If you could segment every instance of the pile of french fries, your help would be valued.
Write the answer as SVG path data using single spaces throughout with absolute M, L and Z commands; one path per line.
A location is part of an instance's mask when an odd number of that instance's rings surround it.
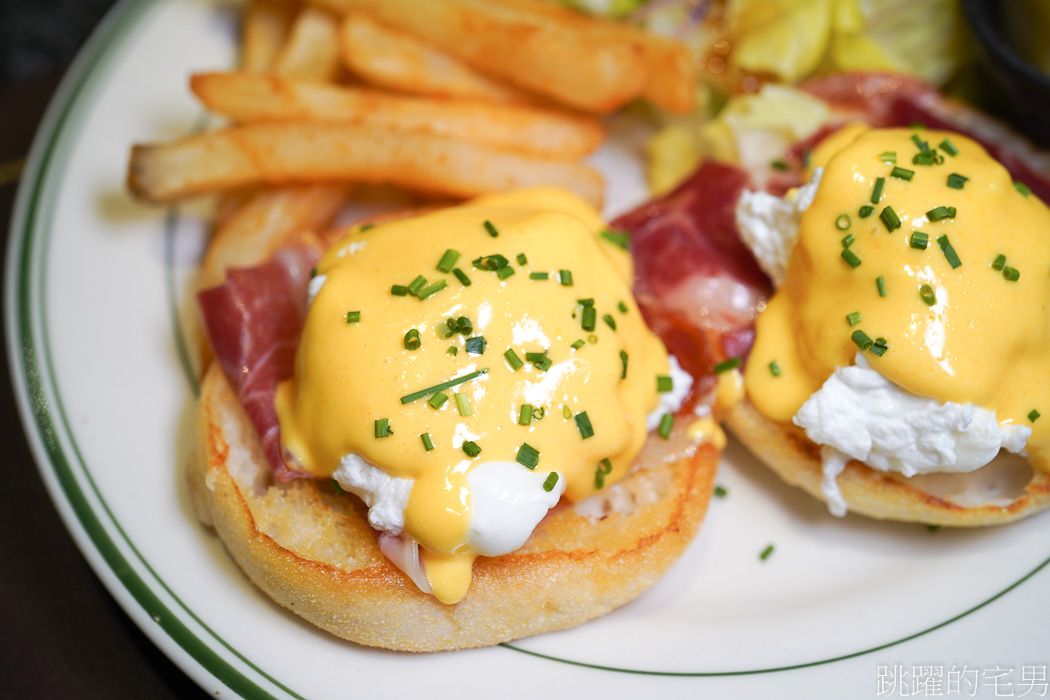
M 578 14 L 547 0 L 249 0 L 243 20 L 240 70 L 192 75 L 189 86 L 206 109 L 226 119 L 229 126 L 169 142 L 133 146 L 129 166 L 128 187 L 137 200 L 166 204 L 205 194 L 222 193 L 213 240 L 202 271 L 205 280 L 221 281 L 225 266 L 265 259 L 271 244 L 301 230 L 321 231 L 330 225 L 356 184 L 379 184 L 445 198 L 463 198 L 519 186 L 552 185 L 570 189 L 599 207 L 604 191 L 600 175 L 582 161 L 605 139 L 601 115 L 642 97 L 674 112 L 692 109 L 695 78 L 689 54 L 682 45 L 629 26 Z

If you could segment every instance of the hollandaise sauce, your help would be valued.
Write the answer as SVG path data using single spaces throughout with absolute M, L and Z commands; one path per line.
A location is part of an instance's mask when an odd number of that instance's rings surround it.
M 850 365 L 859 351 L 881 375 L 915 395 L 978 405 L 995 413 L 1000 423 L 1032 427 L 1028 448 L 1036 466 L 1045 469 L 1050 421 L 1038 417 L 1050 413 L 1050 315 L 1050 210 L 972 140 L 957 134 L 921 129 L 874 130 L 849 126 L 827 140 L 813 155 L 812 166 L 825 168 L 813 203 L 803 214 L 798 242 L 791 255 L 785 283 L 758 318 L 756 342 L 744 378 L 754 405 L 769 418 L 786 423 L 837 367 Z
M 319 476 L 331 476 L 348 454 L 358 455 L 392 476 L 414 480 L 404 513 L 405 533 L 420 544 L 427 577 L 438 599 L 451 604 L 466 594 L 475 555 L 467 540 L 473 506 L 468 474 L 486 462 L 508 462 L 545 476 L 543 489 L 564 488 L 566 497 L 577 501 L 621 477 L 646 440 L 645 416 L 658 405 L 657 377 L 668 375 L 668 358 L 660 341 L 647 329 L 631 294 L 632 264 L 621 235 L 606 230 L 597 213 L 574 195 L 555 189 L 533 189 L 485 197 L 451 209 L 352 231 L 327 253 L 315 271 L 323 282 L 313 298 L 297 353 L 294 377 L 279 388 L 277 404 L 283 444 L 302 469 Z

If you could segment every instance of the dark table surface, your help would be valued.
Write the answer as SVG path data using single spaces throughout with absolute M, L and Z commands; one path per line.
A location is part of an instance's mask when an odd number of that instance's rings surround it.
M 25 439 L 11 389 L 8 363 L 3 363 L 0 395 L 2 446 L 6 466 L 4 506 L 0 509 L 0 666 L 1 696 L 11 698 L 206 698 L 206 694 L 165 657 L 130 620 L 94 575 L 61 521 L 45 489 Z M 0 4 L 0 219 L 5 246 L 21 161 L 27 153 L 34 132 L 67 64 L 114 0 L 13 0 Z

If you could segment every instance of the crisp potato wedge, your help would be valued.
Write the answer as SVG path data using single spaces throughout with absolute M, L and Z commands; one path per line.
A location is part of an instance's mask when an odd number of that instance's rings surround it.
M 600 208 L 603 184 L 597 171 L 576 162 L 541 158 L 469 144 L 431 135 L 401 133 L 370 127 L 296 122 L 251 124 L 190 136 L 170 143 L 133 146 L 129 167 L 128 186 L 133 195 L 144 202 L 167 203 L 202 194 L 258 184 L 278 185 L 349 182 L 389 183 L 413 190 L 466 197 L 517 187 L 543 184 L 568 188 Z
M 477 69 L 563 103 L 592 112 L 605 113 L 645 94 L 666 108 L 683 112 L 692 109 L 694 82 L 686 48 L 629 27 L 600 19 L 590 18 L 551 4 L 528 0 L 493 2 L 484 0 L 310 0 L 335 12 L 363 12 L 384 23 L 416 36 L 457 57 Z
M 344 18 L 340 26 L 339 41 L 342 59 L 346 68 L 370 84 L 421 95 L 473 98 L 502 102 L 524 103 L 535 102 L 537 98 L 519 89 L 496 80 L 478 72 L 452 56 L 410 35 L 382 25 L 362 14 L 350 13 Z
M 603 140 L 604 130 L 599 121 L 590 117 L 524 106 L 460 99 L 426 99 L 370 90 L 284 80 L 273 76 L 261 76 L 242 73 L 208 73 L 191 76 L 191 89 L 208 109 L 242 123 L 261 121 L 319 121 L 380 127 L 397 131 L 427 133 L 477 144 L 530 153 L 569 157 L 582 156 L 595 150 Z
M 198 284 L 201 289 L 222 283 L 227 268 L 251 266 L 268 259 L 277 247 L 287 242 L 292 234 L 302 231 L 323 232 L 331 226 L 347 198 L 349 187 L 342 185 L 309 185 L 303 186 L 261 190 L 250 194 L 234 213 L 230 214 L 215 231 L 199 271 Z
M 273 71 L 276 75 L 288 78 L 323 82 L 332 81 L 338 76 L 341 67 L 338 42 L 338 20 L 333 15 L 313 7 L 307 7 L 300 12 L 292 26 L 284 46 L 274 61 Z
M 298 3 L 291 0 L 251 0 L 246 9 L 243 22 L 241 42 L 241 68 L 247 72 L 263 73 L 270 70 L 282 48 L 291 26 L 296 12 L 299 8 Z

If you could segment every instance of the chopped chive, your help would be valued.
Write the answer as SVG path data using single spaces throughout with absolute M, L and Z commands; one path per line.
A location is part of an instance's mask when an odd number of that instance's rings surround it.
M 840 257 L 848 263 L 854 269 L 858 267 L 861 263 L 861 259 L 847 247 L 841 252 Z
M 1033 423 L 1039 418 L 1041 414 L 1038 410 L 1034 409 L 1027 415 L 1028 420 Z
M 417 295 L 420 300 L 423 300 L 447 287 L 447 283 L 444 279 L 439 281 L 420 290 Z
M 596 470 L 605 475 L 611 474 L 612 469 L 612 462 L 607 458 L 603 458 L 599 463 Z
M 434 450 L 434 445 L 430 436 L 429 433 L 424 433 L 420 435 L 420 438 L 424 447 L 427 452 Z
M 952 172 L 947 179 L 947 186 L 950 188 L 961 190 L 969 179 L 969 178 L 963 176 Z
M 575 415 L 575 422 L 580 433 L 582 439 L 588 439 L 594 435 L 594 431 L 586 411 L 584 411 Z
M 870 350 L 872 354 L 880 357 L 884 355 L 888 349 L 888 345 L 885 338 L 879 337 L 874 342 Z
M 528 261 L 526 256 L 523 252 L 516 255 L 516 260 L 519 265 L 526 265 Z
M 1007 266 L 1002 269 L 1002 274 L 1005 280 L 1010 281 L 1017 281 L 1020 275 L 1019 271 L 1015 268 Z
M 941 526 L 934 524 L 926 524 L 925 526 L 928 532 L 933 533 L 938 532 Z
M 516 461 L 531 470 L 537 468 L 539 456 L 539 451 L 526 443 L 522 443 L 516 455 Z
M 887 292 L 885 283 L 884 279 L 881 275 L 876 278 L 876 284 L 878 293 L 880 297 L 887 297 Z
M 482 270 L 496 272 L 509 264 L 508 258 L 500 254 L 492 254 L 494 255 L 482 256 L 472 261 L 472 265 L 476 268 Z
M 482 336 L 470 337 L 465 341 L 464 348 L 468 353 L 479 355 L 484 354 L 487 344 L 487 340 Z
M 448 401 L 448 395 L 442 392 L 436 392 L 427 402 L 433 409 L 439 409 Z
M 874 207 L 870 205 L 864 205 L 858 210 L 858 214 L 860 218 L 866 218 L 871 215 L 874 211 Z
M 774 551 L 774 545 L 770 544 L 762 550 L 762 551 L 759 555 L 760 561 L 765 561 L 771 556 Z
M 846 235 L 841 241 L 843 248 L 847 248 L 855 241 L 855 237 L 851 234 Z
M 589 334 L 587 340 L 590 344 L 594 344 L 598 342 L 598 337 L 594 334 Z
M 543 489 L 547 492 L 551 492 L 558 481 L 559 476 L 557 472 L 550 472 L 543 484 Z
M 938 206 L 926 212 L 926 218 L 931 222 L 935 222 L 944 219 L 954 217 L 955 211 L 954 207 Z
M 994 260 L 991 264 L 992 268 L 997 271 L 1001 271 L 1005 266 L 1006 260 L 1006 256 L 1000 253 Z
M 583 309 L 581 324 L 582 329 L 589 332 L 595 330 L 596 322 L 596 310 L 591 305 Z
M 461 447 L 462 450 L 468 457 L 473 458 L 479 455 L 482 451 L 481 447 L 472 441 L 465 441 Z
M 780 171 L 786 171 L 788 168 L 788 164 L 783 160 L 777 159 L 770 162 L 770 168 Z
M 1029 186 L 1024 183 L 1020 182 L 1014 182 L 1013 184 L 1015 189 L 1021 194 L 1026 197 L 1027 197 L 1031 194 L 1031 190 Z
M 919 290 L 919 295 L 922 301 L 928 306 L 933 306 L 936 302 L 936 295 L 934 290 L 930 284 L 923 284 Z
M 943 157 L 939 155 L 936 151 L 931 150 L 916 154 L 912 159 L 912 164 L 926 166 L 938 164 L 943 161 Z
M 914 249 L 927 250 L 929 239 L 928 234 L 918 231 L 913 231 L 909 239 L 909 246 Z
M 410 293 L 418 296 L 419 292 L 423 289 L 427 281 L 425 277 L 419 274 L 407 287 Z
M 577 350 L 584 346 L 587 342 L 582 339 L 578 339 L 578 340 L 572 343 L 571 347 L 573 350 Z
M 657 430 L 657 434 L 662 438 L 666 440 L 669 439 L 674 422 L 674 415 L 670 413 L 665 413 L 661 418 Z
M 342 495 L 346 492 L 342 487 L 337 480 L 333 478 L 331 481 L 331 485 L 335 493 Z
M 530 425 L 533 416 L 534 408 L 532 405 L 526 403 L 521 405 L 519 410 L 518 421 L 517 421 L 519 425 Z
M 391 288 L 391 294 L 395 296 L 407 296 L 409 292 L 408 286 L 394 284 Z
M 938 148 L 954 158 L 958 154 L 958 150 L 950 140 L 946 137 L 938 146 Z
M 628 233 L 609 230 L 605 230 L 600 233 L 601 238 L 625 250 L 629 250 L 630 241 L 630 237 Z
M 849 215 L 845 213 L 842 213 L 836 218 L 835 225 L 838 230 L 844 231 L 850 228 L 851 224 L 851 219 Z
M 812 152 L 811 148 L 806 148 L 802 150 L 801 158 L 801 162 L 803 169 L 808 168 L 811 160 Z
M 673 377 L 666 375 L 656 375 L 656 385 L 658 393 L 667 393 L 673 391 Z
M 464 417 L 473 415 L 472 407 L 469 395 L 465 393 L 457 392 L 453 394 L 459 415 Z
M 953 269 L 956 269 L 961 266 L 961 262 L 956 252 L 950 243 L 946 235 L 942 235 L 936 239 L 945 257 Z
M 898 167 L 894 167 L 891 171 L 890 175 L 895 178 L 907 181 L 911 181 L 915 173 L 911 170 Z
M 573 286 L 573 279 L 571 271 L 566 269 L 563 269 L 558 272 L 559 277 L 559 281 L 562 286 Z
M 873 346 L 874 342 L 864 331 L 858 329 L 851 334 L 851 339 L 857 346 L 857 347 L 863 351 L 867 351 Z
M 393 434 L 390 424 L 389 419 L 385 418 L 374 420 L 374 437 L 378 439 L 388 437 Z
M 855 311 L 846 315 L 846 320 L 849 326 L 855 326 L 862 320 L 862 316 L 859 312 Z
M 489 221 L 487 220 L 483 222 L 483 225 L 488 234 L 493 238 L 498 237 L 499 233 L 496 227 Z
M 724 498 L 729 494 L 726 488 L 720 485 L 716 485 L 712 494 L 719 498 Z
M 456 324 L 455 331 L 462 335 L 469 335 L 473 330 L 472 323 L 468 317 L 464 316 L 459 316 L 455 322 Z
M 887 151 L 880 154 L 879 157 L 880 160 L 887 163 L 896 163 L 897 156 L 895 151 Z
M 458 348 L 455 346 L 451 346 L 446 350 L 446 354 L 450 355 L 454 358 L 458 353 Z
M 410 329 L 405 335 L 403 340 L 404 348 L 407 350 L 418 350 L 421 346 L 421 341 L 418 329 Z
M 628 308 L 625 302 L 621 300 L 621 301 L 618 302 L 617 307 L 620 312 L 625 314 L 628 312 Z
M 629 357 L 627 351 L 621 350 L 619 354 L 621 362 L 622 368 L 621 375 L 621 379 L 627 379 L 628 361 Z
M 516 371 L 522 367 L 524 363 L 513 349 L 514 348 L 509 348 L 505 352 L 503 356 L 514 371 Z
M 346 320 L 347 324 L 357 323 L 360 321 L 361 313 L 360 311 L 349 311 L 346 315 Z
M 526 360 L 531 363 L 536 363 L 541 362 L 547 358 L 547 351 L 543 351 L 541 352 L 527 352 L 525 356 Z
M 358 232 L 363 233 L 375 227 L 375 223 L 368 223 L 361 225 Z
M 451 326 L 453 322 L 451 318 L 448 321 L 442 322 L 436 325 L 435 330 L 442 339 L 446 339 L 452 336 L 455 332 Z
M 930 150 L 927 142 L 921 139 L 917 134 L 913 134 L 911 138 L 912 140 L 921 152 L 927 152 Z
M 737 368 L 741 365 L 741 359 L 738 357 L 733 357 L 718 363 L 714 367 L 714 372 L 718 375 Z
M 580 298 L 582 299 L 577 299 L 577 303 L 584 307 L 593 306 L 594 304 L 594 298 Z
M 471 281 L 467 275 L 463 271 L 463 270 L 457 267 L 452 270 L 453 274 L 463 286 L 471 286 Z
M 617 329 L 616 322 L 613 316 L 609 314 L 603 314 L 602 319 L 611 329 L 615 331 Z
M 504 280 L 509 277 L 515 274 L 514 267 L 506 266 L 501 268 L 496 272 L 497 276 L 500 280 Z
M 887 228 L 888 232 L 892 232 L 901 226 L 901 221 L 891 206 L 886 206 L 879 215 L 881 220 Z
M 533 363 L 536 368 L 542 371 L 546 371 L 549 370 L 553 363 L 552 359 L 546 356 L 542 361 Z
M 530 273 L 530 280 L 549 280 L 549 273 L 545 272 L 534 272 Z
M 453 249 L 449 249 L 445 251 L 436 267 L 437 270 L 444 273 L 450 273 L 461 254 L 459 251 Z
M 781 376 L 782 372 L 782 368 L 779 362 L 774 360 L 770 362 L 768 366 L 771 374 L 773 377 L 777 377 Z
M 484 368 L 455 379 L 403 396 L 400 400 L 401 404 L 406 404 L 437 392 L 454 387 L 472 380 L 488 372 L 488 368 Z
M 879 203 L 881 199 L 886 178 L 880 177 L 876 179 L 871 198 L 870 203 L 874 205 Z
M 568 406 L 563 404 L 562 409 L 563 418 L 566 420 L 570 419 L 573 415 L 571 410 Z

